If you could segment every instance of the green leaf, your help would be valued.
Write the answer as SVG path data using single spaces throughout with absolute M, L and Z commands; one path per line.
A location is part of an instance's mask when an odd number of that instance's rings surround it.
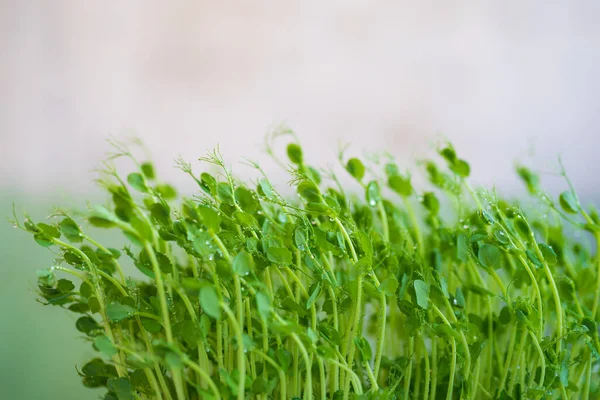
M 236 201 L 242 210 L 248 213 L 252 214 L 256 212 L 260 209 L 260 204 L 254 193 L 248 189 L 242 186 L 236 188 L 234 195 Z
M 481 341 L 478 341 L 472 344 L 470 348 L 471 357 L 471 361 L 474 362 L 478 359 L 482 351 L 485 347 L 487 343 L 486 339 Z
M 116 377 L 117 373 L 114 367 L 107 365 L 102 359 L 98 358 L 94 358 L 94 359 L 85 364 L 82 368 L 82 373 L 88 376 L 110 377 L 112 376 Z
M 116 215 L 103 206 L 99 205 L 96 205 L 93 210 L 88 220 L 90 224 L 96 227 L 105 228 L 109 228 L 115 226 L 116 223 L 120 222 Z
M 40 270 L 36 271 L 37 280 L 39 285 L 43 285 L 47 286 L 52 287 L 56 284 L 56 278 L 54 273 L 53 270 L 49 269 L 42 269 L 44 270 Z
M 79 226 L 70 218 L 65 218 L 60 222 L 59 226 L 60 230 L 65 237 L 70 241 L 74 243 L 80 243 L 83 239 L 83 235 L 81 231 Z
M 294 241 L 296 245 L 296 247 L 301 251 L 305 251 L 308 247 L 308 240 L 306 236 L 306 234 L 303 228 L 299 227 L 297 227 L 294 232 Z
M 361 254 L 363 254 L 366 258 L 371 259 L 373 255 L 373 246 L 371 240 L 367 234 L 361 230 L 356 230 L 352 235 L 352 237 L 356 243 L 356 245 Z M 343 236 L 340 235 L 343 244 Z
M 378 289 L 379 291 L 383 293 L 387 296 L 393 296 L 398 288 L 399 284 L 398 280 L 394 277 L 390 277 L 381 282 L 381 283 Z
M 113 322 L 119 322 L 126 319 L 131 317 L 135 314 L 136 310 L 130 306 L 116 302 L 113 302 L 106 307 L 106 314 L 109 319 Z
M 517 172 L 520 177 L 525 183 L 530 194 L 535 194 L 538 190 L 539 181 L 539 177 L 531 171 L 525 167 L 521 166 L 517 168 Z
M 145 178 L 152 180 L 155 179 L 155 171 L 153 165 L 149 162 L 145 162 L 141 164 L 141 169 L 143 174 Z
M 346 169 L 350 175 L 354 177 L 356 180 L 360 181 L 363 179 L 365 172 L 365 168 L 362 162 L 357 158 L 350 158 L 347 163 L 346 165 Z
M 436 333 L 441 337 L 444 337 L 458 339 L 460 338 L 458 332 L 457 332 L 450 326 L 444 323 L 440 323 L 442 324 L 434 324 L 433 328 Z
M 501 323 L 506 325 L 507 324 L 511 322 L 512 316 L 510 312 L 510 310 L 508 306 L 504 306 L 500 311 L 498 321 Z
M 160 203 L 155 203 L 150 206 L 150 210 L 151 216 L 155 221 L 162 225 L 167 226 L 171 225 L 170 209 L 166 204 Z
M 43 223 L 39 223 L 38 222 L 37 227 L 42 234 L 50 238 L 60 238 L 61 234 L 58 228 L 52 225 L 50 225 Z
M 135 236 L 140 240 L 142 246 L 146 242 L 151 243 L 153 240 L 153 232 L 154 232 L 152 228 L 145 219 L 140 218 L 137 216 L 131 217 L 130 224 L 135 232 Z M 126 235 L 130 232 L 124 232 Z
M 157 321 L 153 319 L 146 318 L 142 318 L 141 321 L 144 328 L 147 332 L 152 333 L 159 333 L 162 329 L 162 325 Z
M 269 316 L 272 310 L 271 302 L 268 296 L 262 292 L 256 292 L 255 297 L 256 304 L 258 313 L 261 318 L 266 320 Z
M 233 205 L 234 196 L 233 193 L 232 189 L 229 183 L 227 182 L 221 182 L 217 184 L 217 195 L 218 197 L 223 203 Z
M 529 238 L 532 234 L 531 230 L 527 221 L 520 215 L 519 214 L 514 222 L 514 226 L 517 231 L 521 236 L 525 238 Z
M 115 393 L 118 400 L 135 400 L 132 387 L 128 379 L 123 377 L 119 378 L 110 378 L 107 383 L 108 389 Z
M 368 183 L 366 190 L 366 197 L 368 204 L 372 207 L 374 207 L 381 202 L 381 193 L 379 185 L 376 181 L 372 181 Z
M 488 239 L 488 235 L 486 231 L 482 230 L 476 230 L 471 233 L 469 237 L 469 243 L 473 243 L 478 242 L 482 240 Z
M 300 165 L 303 161 L 303 154 L 302 149 L 299 145 L 292 143 L 290 143 L 287 147 L 287 154 L 292 163 Z
M 538 246 L 544 258 L 549 265 L 556 265 L 558 260 L 557 259 L 557 255 L 551 246 L 548 245 L 543 243 L 538 243 Z
M 75 287 L 75 285 L 70 280 L 66 279 L 59 279 L 57 283 L 57 290 L 61 292 L 62 293 L 70 293 Z
M 350 271 L 349 275 L 348 280 L 352 281 L 357 279 L 358 277 L 366 275 L 371 269 L 372 264 L 370 258 L 366 257 L 362 257 L 355 263 L 350 267 Z
M 560 365 L 560 369 L 559 376 L 562 386 L 567 387 L 569 384 L 569 376 L 570 356 L 570 352 L 567 350 L 563 350 L 563 354 L 562 359 Z
M 579 203 L 576 198 L 574 194 L 570 191 L 565 191 L 560 194 L 559 198 L 559 202 L 563 210 L 568 213 L 573 214 L 577 214 L 580 209 Z
M 239 274 L 244 276 L 249 274 L 250 272 L 254 270 L 254 262 L 253 257 L 249 253 L 243 250 L 233 259 L 233 271 Z
M 427 210 L 433 215 L 437 215 L 439 211 L 440 207 L 439 201 L 433 192 L 427 192 L 423 194 L 422 203 Z
M 138 191 L 143 193 L 147 193 L 148 192 L 148 188 L 147 186 L 143 175 L 139 173 L 130 173 L 127 177 L 127 181 L 130 185 L 131 186 Z
M 404 298 L 407 291 L 409 287 L 410 279 L 410 278 L 407 274 L 403 274 L 400 287 L 398 294 L 398 300 L 402 300 Z
M 233 212 L 233 216 L 236 222 L 237 222 L 243 227 L 258 229 L 258 223 L 254 216 L 248 213 L 239 211 Z
M 34 239 L 40 246 L 44 247 L 48 247 L 53 245 L 54 243 L 51 238 L 48 237 L 42 234 L 39 233 L 34 235 Z
M 214 319 L 220 320 L 221 315 L 221 308 L 219 298 L 217 292 L 213 286 L 205 286 L 199 290 L 199 296 L 200 304 L 205 313 Z
M 297 313 L 298 315 L 303 316 L 306 314 L 305 309 L 291 298 L 287 297 L 282 300 L 280 304 L 281 308 L 285 310 L 293 313 Z
M 405 178 L 399 175 L 393 175 L 388 177 L 388 186 L 395 192 L 404 197 L 410 196 L 413 192 L 412 184 L 411 183 L 410 178 Z
M 86 303 L 82 302 L 76 302 L 69 305 L 68 309 L 73 312 L 75 313 L 86 314 L 91 311 L 89 307 Z
M 255 395 L 266 393 L 268 389 L 266 388 L 268 387 L 267 382 L 264 378 L 260 377 L 258 377 L 253 381 L 252 386 L 252 393 Z
M 267 257 L 269 261 L 275 264 L 286 265 L 290 265 L 293 261 L 292 254 L 287 248 L 279 247 L 269 247 L 267 250 Z
M 537 254 L 530 250 L 526 250 L 525 252 L 529 260 L 538 268 L 544 268 L 544 266 L 542 262 L 539 258 Z
M 321 292 L 321 283 L 319 282 L 314 283 L 309 289 L 310 296 L 309 297 L 306 303 L 306 308 L 307 310 L 311 308 L 311 307 L 315 302 L 318 298 Z
M 360 358 L 360 359 L 363 363 L 367 363 L 371 360 L 372 356 L 372 350 L 369 341 L 363 337 L 355 337 L 354 340 L 355 345 L 358 350 Z
M 98 335 L 94 340 L 94 344 L 97 350 L 106 356 L 110 358 L 118 353 L 117 349 L 115 347 L 108 337 L 104 335 Z
M 275 191 L 269 181 L 265 179 L 260 179 L 258 182 L 258 187 L 257 189 L 258 193 L 269 199 L 274 199 L 277 197 Z
M 90 298 L 92 295 L 93 297 L 94 292 L 92 288 L 87 282 L 83 281 L 80 285 L 79 291 L 81 296 L 85 298 Z
M 502 255 L 501 250 L 497 247 L 493 245 L 487 243 L 482 245 L 479 249 L 478 254 L 478 258 L 480 262 L 484 267 L 489 268 L 493 268 L 495 269 L 499 267 Z
M 90 309 L 90 312 L 94 314 L 95 313 L 99 312 L 101 308 L 100 305 L 99 301 L 96 296 L 92 296 L 88 298 L 88 305 Z
M 196 324 L 190 320 L 184 320 L 177 324 L 182 327 L 181 328 L 180 336 L 184 341 L 186 345 L 189 349 L 197 348 L 198 342 L 202 340 L 202 335 L 200 327 Z
M 449 168 L 459 176 L 465 178 L 469 176 L 470 174 L 470 168 L 469 164 L 465 161 L 459 159 L 454 162 Z
M 449 144 L 448 145 L 448 146 L 440 150 L 439 153 L 450 165 L 454 164 L 457 160 L 456 152 L 455 151 L 453 147 Z
M 488 225 L 493 225 L 495 222 L 495 220 L 493 216 L 487 211 L 483 209 L 480 209 L 479 212 L 480 217 L 484 223 L 485 223 Z
M 160 184 L 155 186 L 155 188 L 158 192 L 163 198 L 163 199 L 168 200 L 174 199 L 177 197 L 177 193 L 175 189 L 175 188 L 168 184 Z
M 469 253 L 468 240 L 465 234 L 462 233 L 457 236 L 457 259 L 462 262 L 466 262 L 469 258 Z
M 297 190 L 298 193 L 301 197 L 310 202 L 320 203 L 322 200 L 321 194 L 319 189 L 313 182 L 309 181 L 303 181 L 298 185 Z
M 79 318 L 76 322 L 76 326 L 77 330 L 88 335 L 89 335 L 95 331 L 100 330 L 101 328 L 97 322 L 92 318 L 88 316 L 84 316 Z
M 598 326 L 596 322 L 592 319 L 588 317 L 584 317 L 582 320 L 582 325 L 583 325 L 588 329 L 587 334 L 593 338 L 594 337 L 598 335 L 599 335 L 598 330 Z
M 414 280 L 414 286 L 416 297 L 417 304 L 424 309 L 428 309 L 429 305 L 429 298 L 430 288 L 428 284 L 422 280 Z
M 457 307 L 461 308 L 465 308 L 466 304 L 464 296 L 462 290 L 459 288 L 456 289 L 456 294 L 454 299 L 454 303 Z
M 209 230 L 215 232 L 213 233 L 218 233 L 220 229 L 221 219 L 220 215 L 213 208 L 203 205 L 201 205 L 197 208 L 203 223 Z
M 205 172 L 200 175 L 200 185 L 203 190 L 207 193 L 211 195 L 216 195 L 217 189 L 216 190 L 217 185 L 217 181 L 216 180 L 213 176 L 208 173 Z
M 170 351 L 165 354 L 165 361 L 169 368 L 172 369 L 180 369 L 183 365 L 183 363 L 180 356 L 177 354 L 173 352 Z
M 318 185 L 321 183 L 321 177 L 318 171 L 314 168 L 310 166 L 306 166 L 305 173 L 307 177 Z

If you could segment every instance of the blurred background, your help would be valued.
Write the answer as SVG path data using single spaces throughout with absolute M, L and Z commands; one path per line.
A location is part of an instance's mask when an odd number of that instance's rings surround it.
M 471 164 L 474 182 L 517 195 L 524 191 L 512 172 L 516 160 L 536 167 L 552 192 L 561 190 L 565 183 L 553 176 L 560 155 L 585 202 L 599 203 L 597 152 L 600 148 L 600 75 L 600 3 L 592 0 L 478 2 L 465 0 L 449 2 L 375 1 L 161 1 L 145 0 L 88 2 L 74 1 L 0 1 L 0 216 L 10 216 L 12 202 L 40 219 L 56 204 L 84 208 L 86 199 L 103 200 L 92 182 L 93 172 L 110 149 L 105 139 L 138 137 L 144 140 L 163 177 L 187 189 L 192 186 L 172 165 L 179 154 L 191 162 L 218 144 L 238 176 L 249 172 L 237 162 L 242 157 L 264 160 L 264 134 L 284 122 L 300 136 L 310 163 L 322 166 L 335 161 L 340 142 L 352 144 L 348 152 L 357 155 L 385 150 L 394 154 L 403 168 L 432 153 L 431 147 L 448 138 Z M 0 386 L 5 399 L 94 399 L 101 393 L 82 389 L 74 368 L 93 354 L 72 329 L 75 318 L 57 309 L 46 309 L 34 301 L 35 270 L 49 265 L 53 256 L 7 223 L 0 223 Z

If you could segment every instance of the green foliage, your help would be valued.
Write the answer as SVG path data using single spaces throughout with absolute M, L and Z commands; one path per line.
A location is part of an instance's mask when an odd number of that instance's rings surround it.
M 174 188 L 158 181 L 152 163 L 138 163 L 125 180 L 109 168 L 99 181 L 111 196 L 109 204 L 93 206 L 81 220 L 58 210 L 48 222 L 12 221 L 51 252 L 52 266 L 37 272 L 39 302 L 76 313 L 75 328 L 98 354 L 78 369 L 85 387 L 105 389 L 104 399 L 343 399 L 480 399 L 598 398 L 600 387 L 594 378 L 599 372 L 600 262 L 597 246 L 589 246 L 588 235 L 600 241 L 597 211 L 582 207 L 571 185 L 554 201 L 542 190 L 538 176 L 522 165 L 517 171 L 540 206 L 525 210 L 494 194 L 472 190 L 467 180 L 472 170 L 449 144 L 438 151 L 442 164 L 432 160 L 422 163 L 431 185 L 421 189 L 413 186 L 409 173 L 403 174 L 392 160 L 365 165 L 358 158 L 340 159 L 344 171 L 354 179 L 344 188 L 333 171 L 322 172 L 307 164 L 304 151 L 290 130 L 276 135 L 295 139 L 285 147 L 296 195 L 287 201 L 257 164 L 251 163 L 261 175 L 255 184 L 236 182 L 217 150 L 200 159 L 220 172 L 195 174 L 190 165 L 180 160 L 178 165 L 199 187 L 194 198 L 179 198 Z M 105 247 L 93 239 L 94 228 L 107 229 L 127 241 L 120 250 Z M 126 276 L 121 266 L 130 261 L 136 268 L 134 276 Z M 275 156 L 269 141 L 268 153 Z

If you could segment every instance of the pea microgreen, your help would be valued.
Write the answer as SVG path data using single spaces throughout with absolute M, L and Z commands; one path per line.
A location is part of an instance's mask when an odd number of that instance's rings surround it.
M 41 303 L 67 309 L 77 315 L 75 328 L 94 348 L 97 356 L 78 369 L 86 388 L 104 387 L 106 400 L 152 399 L 167 400 L 200 399 L 485 399 L 600 398 L 600 256 L 600 225 L 597 211 L 582 204 L 562 168 L 568 188 L 555 199 L 543 192 L 538 175 L 522 165 L 516 169 L 538 207 L 522 207 L 489 191 L 474 190 L 467 181 L 472 169 L 449 144 L 438 151 L 438 159 L 420 163 L 431 184 L 421 189 L 413 185 L 409 171 L 403 173 L 391 157 L 367 162 L 339 154 L 342 173 L 349 174 L 351 184 L 342 185 L 333 169 L 321 170 L 306 163 L 310 158 L 292 131 L 284 128 L 267 141 L 267 153 L 291 174 L 292 196 L 284 197 L 257 163 L 248 162 L 258 173 L 257 181 L 237 182 L 217 149 L 200 159 L 212 172 L 197 173 L 189 163 L 178 159 L 177 164 L 199 187 L 195 196 L 183 199 L 171 185 L 160 182 L 152 162 L 138 162 L 129 150 L 118 144 L 116 156 L 131 159 L 134 168 L 123 178 L 108 162 L 99 181 L 112 201 L 72 215 L 58 209 L 46 223 L 14 217 L 14 225 L 31 234 L 37 244 L 52 251 L 52 264 L 36 273 Z M 92 237 L 95 228 L 108 230 L 123 237 L 122 249 L 106 248 Z M 273 144 L 282 138 L 292 138 L 285 148 L 288 162 L 278 158 Z M 137 270 L 127 276 L 121 265 L 131 261 Z

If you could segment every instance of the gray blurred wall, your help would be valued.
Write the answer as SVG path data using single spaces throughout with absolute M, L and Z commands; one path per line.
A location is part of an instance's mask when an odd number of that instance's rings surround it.
M 269 126 L 285 120 L 311 149 L 310 159 L 334 161 L 339 140 L 352 143 L 353 154 L 384 149 L 396 153 L 404 166 L 425 154 L 441 138 L 449 138 L 473 166 L 475 181 L 511 189 L 518 187 L 511 171 L 515 160 L 529 160 L 543 171 L 553 171 L 558 155 L 562 155 L 578 187 L 587 194 L 597 193 L 597 153 L 600 148 L 599 124 L 600 2 L 596 1 L 272 1 L 85 1 L 1 0 L 0 13 L 0 186 L 38 193 L 52 186 L 68 192 L 87 191 L 92 172 L 109 148 L 104 139 L 111 135 L 122 138 L 136 134 L 144 139 L 165 175 L 178 179 L 172 161 L 179 153 L 192 161 L 218 142 L 228 161 L 235 163 L 242 155 L 261 158 L 262 139 Z

